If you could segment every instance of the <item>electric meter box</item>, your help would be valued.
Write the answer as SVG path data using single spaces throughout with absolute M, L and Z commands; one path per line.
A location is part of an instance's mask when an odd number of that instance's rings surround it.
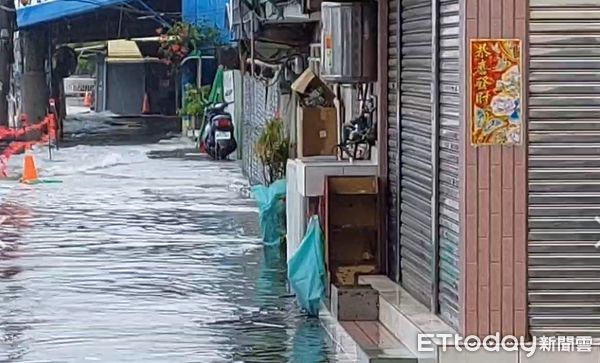
M 343 3 L 326 2 L 322 3 L 321 13 L 322 19 L 321 50 L 321 77 L 325 82 L 349 84 L 377 82 L 377 3 L 370 1 Z

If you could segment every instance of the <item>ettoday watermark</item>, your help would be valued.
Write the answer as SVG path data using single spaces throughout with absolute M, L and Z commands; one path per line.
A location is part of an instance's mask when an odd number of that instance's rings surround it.
M 464 351 L 474 352 L 482 350 L 490 352 L 497 352 L 504 351 L 513 352 L 522 351 L 526 353 L 527 357 L 533 356 L 537 351 L 552 352 L 592 352 L 593 338 L 586 336 L 580 336 L 576 337 L 572 336 L 533 337 L 530 341 L 510 335 L 502 337 L 499 333 L 482 338 L 474 335 L 465 337 L 455 334 L 418 334 L 418 350 L 421 352 L 433 352 L 439 347 L 445 352 L 451 347 L 460 352 Z

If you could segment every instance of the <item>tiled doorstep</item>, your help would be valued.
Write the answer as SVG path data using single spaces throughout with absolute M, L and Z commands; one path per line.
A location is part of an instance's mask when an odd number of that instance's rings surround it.
M 380 305 L 379 320 L 386 327 L 417 356 L 420 360 L 427 361 L 435 361 L 436 353 L 419 352 L 418 345 L 418 335 L 422 333 L 437 334 L 447 333 L 450 334 L 456 334 L 455 330 L 445 323 L 435 315 L 430 313 L 426 307 L 420 303 L 398 285 L 385 276 L 360 276 L 359 282 L 365 284 L 369 284 L 379 291 L 380 297 Z
M 336 354 L 345 362 L 357 362 L 359 358 L 360 350 L 357 344 L 336 319 L 330 313 L 327 306 L 323 303 L 320 310 L 319 317 L 321 323 L 327 332 L 333 344 Z
M 441 334 L 445 333 L 456 334 L 455 330 L 433 314 L 429 312 L 427 308 L 417 301 L 398 285 L 385 276 L 361 276 L 359 282 L 363 284 L 370 284 L 380 292 L 380 310 L 379 317 L 382 324 L 389 330 L 416 355 L 420 363 L 556 363 L 600 363 L 600 346 L 594 346 L 592 353 L 581 353 L 537 352 L 531 357 L 527 357 L 527 352 L 487 352 L 482 350 L 477 352 L 458 351 L 454 348 L 449 348 L 445 350 L 440 347 L 433 353 L 419 352 L 418 345 L 418 334 L 424 333 L 433 334 Z
M 319 315 L 321 323 L 327 332 L 335 348 L 336 358 L 336 362 L 368 362 L 372 363 L 393 361 L 394 362 L 403 362 L 410 363 L 414 362 L 414 355 L 405 346 L 392 347 L 382 344 L 381 348 L 376 351 L 365 351 L 359 347 L 357 343 L 336 318 L 332 316 L 326 304 L 322 304 Z
M 600 363 L 600 348 L 595 346 L 591 353 L 563 352 L 536 352 L 533 356 L 527 357 L 527 352 L 489 352 L 485 351 L 469 352 L 464 351 L 458 352 L 455 348 L 451 348 L 444 352 L 440 352 L 439 363 Z

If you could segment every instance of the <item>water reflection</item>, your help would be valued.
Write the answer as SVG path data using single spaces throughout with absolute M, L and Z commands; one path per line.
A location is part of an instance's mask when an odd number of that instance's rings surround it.
M 0 239 L 5 245 L 0 254 L 0 362 L 23 363 L 79 363 L 84 361 L 157 363 L 246 362 L 332 362 L 336 359 L 318 322 L 308 319 L 299 312 L 287 291 L 285 254 L 279 249 L 263 249 L 257 234 L 257 215 L 254 202 L 240 197 L 239 188 L 244 182 L 236 165 L 170 158 L 141 159 L 138 155 L 158 146 L 104 146 L 101 153 L 93 146 L 78 148 L 76 158 L 88 162 L 71 162 L 69 152 L 55 157 L 61 162 L 50 165 L 64 183 L 14 189 L 0 201 Z M 129 163 L 123 155 L 135 155 L 135 160 Z
M 297 327 L 294 335 L 292 349 L 292 362 L 326 362 L 327 352 L 331 349 L 329 341 L 325 339 L 320 323 L 315 319 L 309 319 L 305 320 L 302 320 Z

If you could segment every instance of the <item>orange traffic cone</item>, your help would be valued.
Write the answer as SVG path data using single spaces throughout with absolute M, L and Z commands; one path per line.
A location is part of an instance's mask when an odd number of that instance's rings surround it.
M 150 105 L 149 100 L 147 92 L 144 96 L 142 111 L 142 114 L 149 114 L 150 112 Z
M 91 92 L 86 92 L 84 99 L 84 106 L 87 107 L 91 108 L 93 106 L 93 102 Z
M 20 182 L 27 184 L 32 183 L 38 181 L 38 175 L 34 156 L 30 149 L 28 149 L 25 154 L 24 158 L 23 167 L 23 174 Z

